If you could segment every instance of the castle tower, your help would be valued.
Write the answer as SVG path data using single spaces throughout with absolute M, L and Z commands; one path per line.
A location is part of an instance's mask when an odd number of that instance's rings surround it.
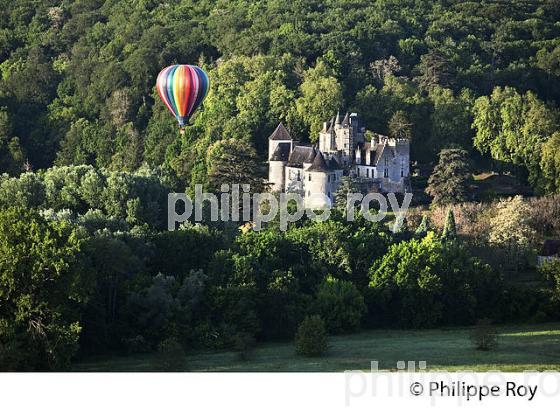
M 323 123 L 323 128 L 319 134 L 319 150 L 323 152 L 334 152 L 337 150 L 335 136 L 335 119 L 334 117 L 329 121 Z
M 288 158 L 293 146 L 293 141 L 289 133 L 281 122 L 269 138 L 269 182 L 271 185 L 271 190 L 279 192 L 284 191 L 285 171 L 288 160 Z
M 311 207 L 322 207 L 328 205 L 321 201 L 318 196 L 316 197 L 313 195 L 321 194 L 327 196 L 329 195 L 330 183 L 330 169 L 326 162 L 322 153 L 319 150 L 316 154 L 312 164 L 304 173 L 305 183 L 305 205 Z

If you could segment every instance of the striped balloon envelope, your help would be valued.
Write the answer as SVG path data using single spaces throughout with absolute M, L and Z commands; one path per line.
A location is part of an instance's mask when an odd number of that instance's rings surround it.
M 207 94 L 209 89 L 209 80 L 208 76 L 204 70 L 197 66 L 189 65 L 173 65 L 163 69 L 159 74 L 157 78 L 156 88 L 162 101 L 176 118 L 181 129 L 187 125 L 190 118 L 203 101 Z

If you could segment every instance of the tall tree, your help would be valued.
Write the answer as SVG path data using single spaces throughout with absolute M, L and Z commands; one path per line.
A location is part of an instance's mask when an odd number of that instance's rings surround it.
M 540 164 L 543 174 L 545 191 L 549 192 L 560 193 L 560 132 L 556 132 L 552 136 L 542 147 L 542 158 Z
M 473 126 L 476 130 L 474 145 L 481 153 L 489 153 L 494 159 L 517 165 L 526 166 L 531 185 L 538 189 L 542 189 L 542 182 L 540 164 L 541 148 L 543 143 L 550 138 L 552 134 L 560 128 L 557 113 L 537 98 L 535 94 L 531 92 L 522 95 L 512 88 L 508 87 L 496 87 L 490 97 L 480 97 L 475 101 Z
M 440 152 L 439 161 L 431 175 L 428 181 L 428 185 L 426 192 L 433 197 L 433 205 L 445 205 L 463 202 L 468 199 L 468 193 L 469 183 L 472 179 L 471 168 L 467 152 L 461 149 L 445 149 Z
M 304 76 L 304 80 L 300 87 L 302 96 L 297 101 L 297 111 L 309 128 L 311 142 L 318 140 L 318 134 L 321 129 L 324 122 L 334 115 L 342 106 L 343 101 L 342 94 L 342 87 L 333 73 L 321 59 L 316 66 L 307 70 Z
M 388 126 L 390 136 L 394 138 L 407 139 L 412 139 L 412 124 L 408 118 L 405 112 L 399 110 L 394 113 L 391 117 L 389 121 Z
M 447 213 L 446 220 L 442 236 L 445 239 L 452 239 L 456 237 L 457 233 L 456 224 L 453 210 L 450 206 Z
M 250 184 L 252 192 L 262 192 L 264 187 L 262 178 L 260 174 L 261 170 L 261 165 L 254 149 L 250 144 L 243 140 L 233 139 L 226 139 L 215 142 L 209 149 L 207 157 L 208 171 L 210 187 L 218 191 L 222 184 Z
M 86 287 L 80 280 L 77 259 L 81 243 L 76 234 L 67 223 L 48 223 L 36 212 L 23 209 L 12 208 L 0 211 L 0 261 L 0 298 L 2 302 L 0 309 L 0 367 L 4 370 L 42 370 L 68 368 L 70 359 L 76 352 L 80 327 L 75 306 L 87 296 Z

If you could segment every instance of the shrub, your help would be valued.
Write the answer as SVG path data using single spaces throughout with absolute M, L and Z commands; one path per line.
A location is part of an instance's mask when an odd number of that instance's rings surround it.
M 173 338 L 167 338 L 160 343 L 158 347 L 157 363 L 160 370 L 165 371 L 183 370 L 185 363 L 185 352 L 183 347 L 177 339 Z
M 318 315 L 313 315 L 311 316 L 307 316 L 300 325 L 296 334 L 295 341 L 296 353 L 300 355 L 311 357 L 316 356 L 321 356 L 325 354 L 327 350 L 327 334 L 324 320 Z
M 471 335 L 471 339 L 477 350 L 481 350 L 486 351 L 493 349 L 497 346 L 497 331 L 489 319 L 485 318 L 478 321 L 476 325 L 473 329 Z
M 253 356 L 256 345 L 256 340 L 252 334 L 244 332 L 242 332 L 235 335 L 234 340 L 234 349 L 238 354 L 239 359 L 245 361 L 249 360 Z
M 353 283 L 332 278 L 328 278 L 319 288 L 317 295 L 316 306 L 318 312 L 325 320 L 328 331 L 332 333 L 344 333 L 356 331 L 360 326 L 362 318 L 366 311 L 366 307 L 363 297 Z
M 386 255 L 374 263 L 370 271 L 370 287 L 376 291 L 372 294 L 381 301 L 374 309 L 387 318 L 391 318 L 399 325 L 409 327 L 429 327 L 442 324 L 446 325 L 474 323 L 475 312 L 483 312 L 485 316 L 502 288 L 501 277 L 486 264 L 471 255 L 470 250 L 457 241 L 443 241 L 430 231 L 423 239 L 415 239 L 392 245 Z

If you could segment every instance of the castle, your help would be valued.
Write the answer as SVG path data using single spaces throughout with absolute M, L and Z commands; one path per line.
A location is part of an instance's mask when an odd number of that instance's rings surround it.
M 342 120 L 340 114 L 324 123 L 319 135 L 318 146 L 303 145 L 293 140 L 288 131 L 281 122 L 269 138 L 269 184 L 274 192 L 295 192 L 304 196 L 307 205 L 314 194 L 323 194 L 333 201 L 343 176 L 349 176 L 366 192 L 407 192 L 409 184 L 409 172 L 410 148 L 408 139 L 396 139 L 374 133 L 368 142 L 366 138 L 366 130 L 356 113 L 347 113 Z

